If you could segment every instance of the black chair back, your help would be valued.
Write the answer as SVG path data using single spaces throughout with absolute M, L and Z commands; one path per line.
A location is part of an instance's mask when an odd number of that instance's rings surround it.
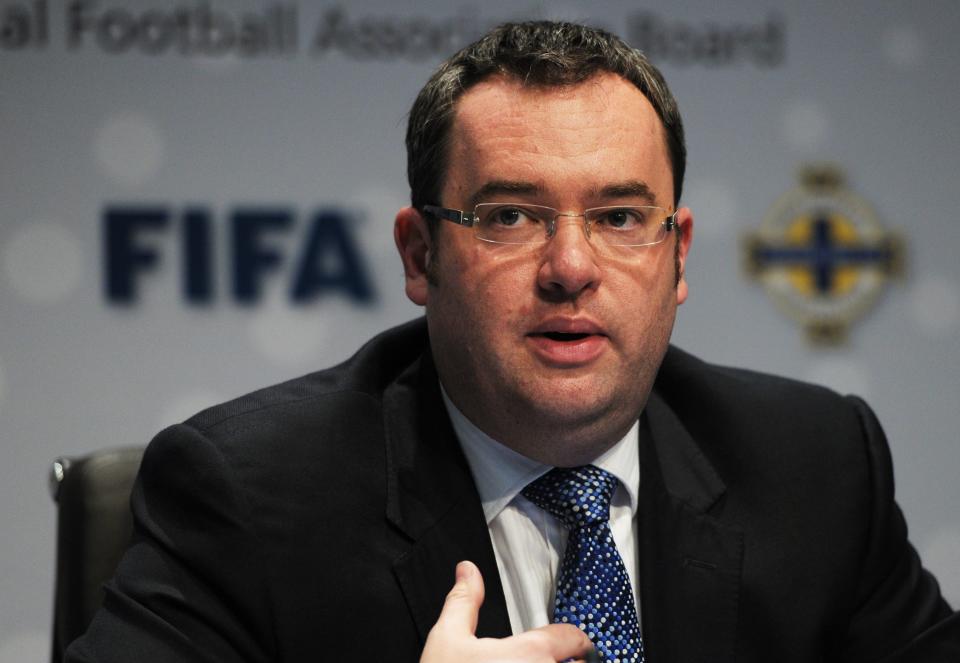
M 50 489 L 58 509 L 58 522 L 52 658 L 53 663 L 60 663 L 65 649 L 75 639 L 84 633 L 103 600 L 103 584 L 111 577 L 130 539 L 132 520 L 129 505 L 130 494 L 143 452 L 142 446 L 98 451 L 79 458 L 58 458 L 51 469 Z

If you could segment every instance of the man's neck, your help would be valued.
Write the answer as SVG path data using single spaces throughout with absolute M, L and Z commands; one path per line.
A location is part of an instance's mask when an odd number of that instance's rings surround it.
M 610 417 L 599 417 L 595 420 L 582 422 L 578 425 L 547 420 L 541 422 L 535 415 L 519 415 L 508 418 L 514 425 L 494 427 L 483 416 L 477 416 L 456 403 L 441 383 L 441 392 L 448 409 L 453 408 L 473 426 L 494 441 L 535 462 L 554 467 L 571 467 L 588 464 L 608 451 L 623 438 L 637 422 L 641 408 L 621 421 L 612 421 Z

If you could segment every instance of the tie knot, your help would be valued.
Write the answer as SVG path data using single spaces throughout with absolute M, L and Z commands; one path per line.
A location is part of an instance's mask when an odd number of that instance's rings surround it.
M 547 511 L 563 521 L 566 526 L 571 529 L 590 524 L 608 521 L 610 504 L 617 480 L 613 475 L 592 465 L 569 468 L 555 468 L 523 488 L 522 494 L 539 507 Z

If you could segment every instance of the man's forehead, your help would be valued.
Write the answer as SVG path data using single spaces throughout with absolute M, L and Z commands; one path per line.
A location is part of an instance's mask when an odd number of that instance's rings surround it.
M 478 83 L 461 96 L 451 126 L 447 175 L 467 170 L 472 181 L 468 191 L 461 189 L 458 193 L 479 200 L 485 192 L 479 188 L 499 187 L 498 193 L 537 187 L 548 190 L 543 177 L 566 164 L 597 162 L 598 169 L 587 169 L 593 174 L 614 159 L 621 163 L 628 159 L 648 167 L 623 173 L 616 181 L 645 181 L 648 188 L 656 188 L 659 182 L 650 180 L 649 165 L 655 163 L 669 173 L 665 131 L 659 117 L 643 93 L 630 82 L 616 74 L 602 73 L 576 84 L 560 86 L 525 85 L 517 78 L 499 75 Z M 607 186 L 613 180 L 605 177 L 595 182 L 581 181 L 585 191 Z M 625 158 L 623 147 L 637 145 L 635 154 Z M 650 162 L 650 145 L 657 154 Z M 667 198 L 672 191 L 658 192 Z M 648 190 L 643 197 L 652 198 Z
M 585 149 L 591 149 L 598 141 L 612 132 L 619 132 L 624 139 L 645 137 L 655 142 L 660 139 L 666 149 L 666 131 L 652 104 L 636 86 L 618 75 L 604 72 L 579 83 L 560 86 L 527 85 L 514 77 L 498 75 L 477 83 L 463 94 L 457 102 L 450 130 L 448 145 L 454 154 L 457 150 L 473 149 L 496 142 L 539 141 L 545 151 L 553 140 L 562 139 L 562 146 L 576 150 L 579 139 Z M 524 149 L 537 151 L 537 145 L 525 144 Z

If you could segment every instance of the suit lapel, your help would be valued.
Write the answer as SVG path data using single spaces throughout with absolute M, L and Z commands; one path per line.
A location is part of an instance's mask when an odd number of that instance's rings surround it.
M 743 535 L 741 531 L 717 520 L 709 511 L 721 506 L 725 486 L 675 414 L 655 392 L 650 397 L 642 419 L 640 457 L 641 470 L 640 507 L 638 511 L 642 615 L 645 652 L 648 659 L 660 662 L 733 661 L 734 655 L 743 550 Z
M 733 661 L 743 552 L 743 532 L 711 515 L 722 507 L 724 484 L 671 408 L 653 391 L 642 416 L 640 452 L 641 476 L 638 530 L 643 631 L 647 659 L 660 662 Z M 411 548 L 394 562 L 394 572 L 420 636 L 423 640 L 435 622 L 453 582 L 455 563 L 467 558 L 479 565 L 487 594 L 479 616 L 478 637 L 504 637 L 512 633 L 496 562 L 475 484 L 447 416 L 429 351 L 385 390 L 383 403 L 387 450 L 387 519 L 411 540 Z
M 428 352 L 383 393 L 387 448 L 387 519 L 411 539 L 411 548 L 394 563 L 394 571 L 420 635 L 424 639 L 439 615 L 446 595 L 454 584 L 454 572 L 457 562 L 468 559 L 477 564 L 484 578 L 486 599 L 480 611 L 477 634 L 482 637 L 503 637 L 511 634 L 509 618 L 493 550 L 478 494 L 467 463 L 457 442 L 440 396 L 438 381 Z

